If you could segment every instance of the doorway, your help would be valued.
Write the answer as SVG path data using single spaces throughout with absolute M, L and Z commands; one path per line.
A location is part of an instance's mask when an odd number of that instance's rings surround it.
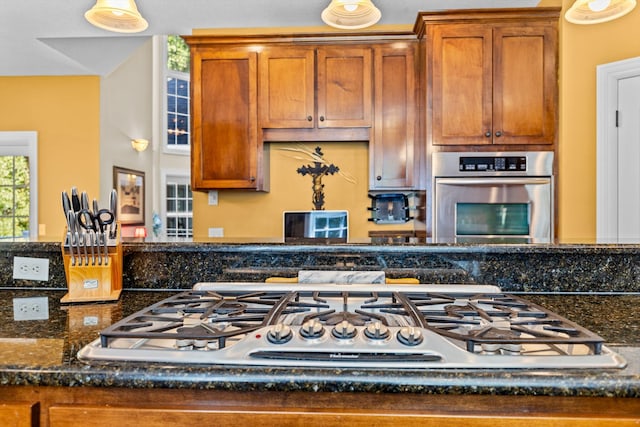
M 640 243 L 640 123 L 637 118 L 640 117 L 640 57 L 597 66 L 597 207 L 596 234 L 598 243 Z

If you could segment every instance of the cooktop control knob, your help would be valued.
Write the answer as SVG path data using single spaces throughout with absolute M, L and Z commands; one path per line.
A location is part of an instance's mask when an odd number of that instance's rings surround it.
M 388 327 L 379 321 L 375 321 L 375 322 L 368 324 L 364 331 L 366 337 L 372 340 L 384 340 L 388 338 L 390 334 Z
M 300 334 L 303 338 L 312 339 L 321 337 L 324 333 L 324 326 L 319 321 L 315 319 L 310 320 L 303 323 L 300 329 Z
M 286 343 L 292 339 L 293 335 L 290 327 L 281 323 L 275 325 L 268 331 L 267 336 L 268 341 L 274 344 L 282 344 Z
M 413 346 L 419 345 L 423 341 L 423 337 L 422 332 L 418 328 L 410 327 L 404 327 L 398 332 L 397 337 L 398 341 L 404 345 Z
M 344 320 L 333 327 L 332 334 L 333 336 L 339 339 L 350 339 L 356 336 L 357 331 L 353 324 L 346 320 Z

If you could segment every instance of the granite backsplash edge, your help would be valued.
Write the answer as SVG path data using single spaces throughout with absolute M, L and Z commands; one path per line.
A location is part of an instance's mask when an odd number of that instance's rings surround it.
M 293 277 L 300 270 L 382 270 L 391 278 L 414 277 L 425 283 L 468 283 L 496 285 L 507 292 L 526 292 L 633 293 L 640 292 L 640 245 L 328 245 L 182 243 L 132 243 L 124 245 L 123 285 L 125 289 L 190 289 L 194 283 L 206 281 L 263 281 L 268 277 L 276 276 Z M 0 244 L 0 288 L 41 288 L 66 289 L 66 282 L 60 244 L 55 242 L 4 243 Z M 49 259 L 49 281 L 13 280 L 13 260 L 15 256 Z

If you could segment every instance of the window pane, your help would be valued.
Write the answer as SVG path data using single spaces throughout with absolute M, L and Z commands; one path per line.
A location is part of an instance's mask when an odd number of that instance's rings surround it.
M 183 115 L 177 115 L 176 118 L 176 130 L 183 134 L 187 132 L 188 130 L 188 117 Z
M 177 35 L 169 35 L 167 38 L 167 68 L 171 70 L 183 72 L 188 72 L 190 64 L 190 55 L 189 48 L 184 39 Z
M 167 121 L 169 131 L 177 129 L 176 128 L 176 121 L 177 123 L 176 115 L 172 113 L 169 113 L 167 116 Z
M 28 157 L 22 156 L 0 156 L 0 239 L 19 240 L 28 240 L 29 236 L 30 192 L 29 183 L 29 166 Z
M 187 134 L 183 134 L 176 136 L 176 145 L 189 145 L 189 135 Z
M 17 188 L 15 194 L 15 215 L 20 216 L 24 216 L 28 217 L 29 213 L 29 207 L 30 202 L 29 197 L 29 193 L 30 193 L 28 188 Z
M 177 95 L 183 97 L 188 97 L 189 95 L 189 82 L 185 80 L 178 79 L 177 82 Z
M 175 94 L 176 92 L 177 83 L 177 79 L 170 77 L 167 80 L 167 94 Z
M 189 100 L 186 98 L 175 98 L 176 105 L 175 110 L 176 112 L 181 114 L 185 114 L 185 115 L 189 113 Z
M 167 184 L 166 191 L 167 197 L 175 197 L 176 193 L 176 186 L 173 184 Z
M 174 200 L 167 200 L 167 211 L 170 212 L 175 212 L 176 210 L 176 201 Z
M 177 106 L 177 99 L 175 96 L 169 95 L 167 97 L 167 111 L 170 112 L 176 112 Z

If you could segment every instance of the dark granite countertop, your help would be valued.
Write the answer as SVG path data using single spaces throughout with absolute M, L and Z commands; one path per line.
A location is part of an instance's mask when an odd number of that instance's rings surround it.
M 640 294 L 599 295 L 555 294 L 525 294 L 526 298 L 559 313 L 604 337 L 608 346 L 627 358 L 628 366 L 623 369 L 599 370 L 448 370 L 414 370 L 410 371 L 355 369 L 308 369 L 239 367 L 160 365 L 141 364 L 88 365 L 77 360 L 76 354 L 79 349 L 98 336 L 99 331 L 111 323 L 177 291 L 126 290 L 117 303 L 60 305 L 59 301 L 65 291 L 44 289 L 18 290 L 2 290 L 4 298 L 0 301 L 0 385 L 81 386 L 147 388 L 178 388 L 232 390 L 329 391 L 473 394 L 598 396 L 640 397 Z M 44 296 L 49 300 L 49 319 L 36 321 L 13 321 L 13 298 Z

